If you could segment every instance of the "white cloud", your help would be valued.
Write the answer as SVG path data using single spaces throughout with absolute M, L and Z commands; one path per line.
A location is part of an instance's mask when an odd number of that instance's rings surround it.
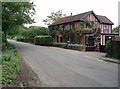
M 36 8 L 36 12 L 35 21 L 38 22 L 33 25 L 44 26 L 45 26 L 43 22 L 43 18 L 44 19 L 49 15 L 50 15 L 51 12 L 57 11 L 62 9 L 64 14 L 65 13 L 69 16 L 72 11 L 73 15 L 81 13 L 88 11 L 93 10 L 96 14 L 101 15 L 107 16 L 111 21 L 115 24 L 114 27 L 118 25 L 118 1 L 120 0 L 34 0 L 34 4 L 36 5 L 35 10 Z

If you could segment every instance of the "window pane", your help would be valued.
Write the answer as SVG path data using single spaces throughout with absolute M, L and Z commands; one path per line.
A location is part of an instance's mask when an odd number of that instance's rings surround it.
M 104 29 L 107 30 L 109 29 L 109 26 L 108 25 L 104 25 Z

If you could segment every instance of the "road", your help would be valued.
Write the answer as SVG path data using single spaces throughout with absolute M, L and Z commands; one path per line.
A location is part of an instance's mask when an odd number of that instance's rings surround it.
M 8 41 L 11 43 L 15 45 L 19 51 L 26 63 L 28 63 L 30 66 L 38 76 L 41 82 L 43 87 L 117 87 L 118 85 L 118 66 L 117 64 L 101 61 L 98 59 L 102 54 L 103 53 L 91 52 L 82 52 L 71 50 L 53 47 L 38 46 L 26 43 L 13 41 Z

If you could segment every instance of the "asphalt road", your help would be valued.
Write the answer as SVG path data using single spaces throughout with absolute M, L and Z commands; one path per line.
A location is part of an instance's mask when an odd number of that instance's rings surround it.
M 98 59 L 102 54 L 103 53 L 91 52 L 82 52 L 71 50 L 64 49 L 53 47 L 38 46 L 26 43 L 19 42 L 13 41 L 9 41 L 17 47 L 23 58 L 31 67 L 38 76 L 39 77 L 43 87 L 117 87 L 118 85 L 118 66 L 117 64 L 101 61 Z

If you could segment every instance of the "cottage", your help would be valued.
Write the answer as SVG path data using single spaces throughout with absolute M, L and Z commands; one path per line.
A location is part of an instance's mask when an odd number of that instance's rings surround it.
M 112 34 L 112 28 L 113 22 L 111 22 L 106 16 L 96 15 L 93 11 L 90 11 L 83 13 L 72 16 L 73 15 L 65 17 L 60 19 L 56 21 L 50 25 L 49 24 L 49 29 L 56 30 L 54 29 L 58 30 L 56 29 L 66 30 L 77 29 L 81 27 L 82 25 L 82 23 L 80 22 L 85 21 L 90 21 L 94 22 L 94 23 L 93 27 L 101 29 L 100 30 L 100 34 L 99 32 L 100 38 L 96 43 L 96 40 L 94 38 L 95 34 L 93 32 L 89 31 L 84 32 L 80 38 L 79 43 L 82 44 L 93 47 L 97 46 L 95 45 L 98 44 L 102 46 L 105 46 L 107 40 L 111 39 L 113 36 L 117 36 L 116 34 Z M 64 37 L 64 36 L 60 34 L 56 34 L 56 36 L 54 36 L 54 41 L 57 42 L 65 42 L 63 41 Z M 71 38 L 69 39 L 71 43 L 72 43 L 74 39 L 73 37 L 69 37 Z

